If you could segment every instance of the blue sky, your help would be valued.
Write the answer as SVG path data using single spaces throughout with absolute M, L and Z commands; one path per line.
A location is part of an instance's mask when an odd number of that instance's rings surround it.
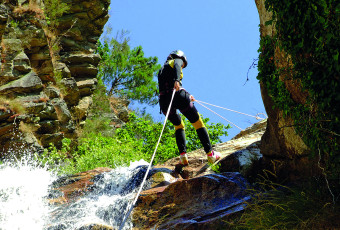
M 245 85 L 248 70 L 252 63 L 258 56 L 259 38 L 259 17 L 254 0 L 240 0 L 236 1 L 226 0 L 175 0 L 171 1 L 153 0 L 134 1 L 130 0 L 111 0 L 109 13 L 110 17 L 106 25 L 112 28 L 112 38 L 122 29 L 129 31 L 130 43 L 131 47 L 142 46 L 146 57 L 157 56 L 160 64 L 163 64 L 170 52 L 177 49 L 184 51 L 188 60 L 188 65 L 183 71 L 183 87 L 198 100 L 252 115 L 265 112 L 257 78 L 257 69 L 252 68 L 249 73 L 249 80 Z M 211 107 L 210 108 L 243 129 L 258 121 L 254 118 Z M 227 124 L 227 122 L 200 105 L 195 103 L 198 110 L 204 117 L 208 117 L 214 123 L 219 122 Z M 151 113 L 157 121 L 164 121 L 164 116 L 159 114 L 159 109 L 158 105 L 153 108 L 147 108 L 147 112 Z M 239 128 L 233 127 L 229 132 L 229 137 L 223 138 L 225 142 L 240 132 Z

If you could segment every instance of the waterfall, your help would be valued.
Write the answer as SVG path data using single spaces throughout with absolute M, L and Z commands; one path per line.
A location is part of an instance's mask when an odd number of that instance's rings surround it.
M 51 188 L 55 182 L 59 179 L 55 174 L 47 170 L 47 167 L 43 167 L 35 163 L 28 160 L 22 160 L 15 163 L 4 163 L 0 165 L 0 230 L 29 230 L 33 229 L 38 230 L 58 230 L 56 229 L 70 230 L 78 229 L 89 224 L 101 224 L 116 227 L 120 225 L 127 208 L 140 184 L 146 170 L 147 162 L 143 161 L 131 163 L 129 167 L 119 167 L 109 172 L 101 174 L 96 180 L 94 185 L 96 189 L 74 202 L 56 205 L 49 204 L 48 199 L 51 195 Z M 125 229 L 131 229 L 132 225 L 129 220 L 125 225 Z
M 45 221 L 48 217 L 49 208 L 46 204 L 45 198 L 47 195 L 49 186 L 55 178 L 55 176 L 45 168 L 41 167 L 33 162 L 24 159 L 13 163 L 7 162 L 1 165 L 0 166 L 0 230 L 33 229 L 43 229 Z

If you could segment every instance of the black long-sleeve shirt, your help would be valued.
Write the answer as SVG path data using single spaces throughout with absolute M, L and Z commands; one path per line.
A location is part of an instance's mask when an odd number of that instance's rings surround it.
M 165 93 L 165 92 L 173 89 L 174 87 L 175 81 L 177 81 L 182 85 L 181 79 L 182 81 L 183 75 L 182 70 L 183 60 L 179 58 L 176 58 L 171 60 L 167 60 L 159 72 L 158 75 L 159 92 L 161 93 Z

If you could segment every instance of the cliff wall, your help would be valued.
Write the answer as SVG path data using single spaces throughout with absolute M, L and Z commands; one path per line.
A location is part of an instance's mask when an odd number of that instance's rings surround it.
M 269 167 L 278 176 L 293 180 L 305 177 L 309 177 L 321 173 L 316 164 L 317 160 L 310 158 L 310 150 L 305 143 L 302 138 L 297 132 L 294 121 L 290 115 L 284 114 L 284 111 L 276 106 L 274 102 L 275 98 L 269 92 L 268 87 L 275 87 L 266 85 L 263 81 L 260 81 L 261 94 L 268 117 L 267 126 L 266 130 L 261 140 L 261 153 L 263 154 L 265 167 Z M 290 96 L 295 103 L 303 105 L 306 103 L 306 99 L 308 95 L 301 87 L 301 82 L 293 79 L 289 72 L 280 75 L 278 81 L 283 83 Z M 265 6 L 265 0 L 255 0 L 256 5 L 259 13 L 260 21 L 260 35 L 263 40 L 266 36 L 273 38 L 276 33 L 274 23 L 268 23 L 272 18 L 272 13 L 267 10 Z M 288 54 L 276 43 L 273 48 L 273 55 L 270 59 L 277 70 L 288 66 L 292 67 L 293 65 Z M 262 53 L 266 52 L 266 47 L 262 47 Z M 264 65 L 270 65 L 270 62 Z
M 0 158 L 18 148 L 31 148 L 38 151 L 52 143 L 59 147 L 64 137 L 77 138 L 77 128 L 86 118 L 88 109 L 92 102 L 91 96 L 97 84 L 97 66 L 100 60 L 99 54 L 95 54 L 97 41 L 102 33 L 104 26 L 108 19 L 109 0 L 94 0 L 88 1 L 76 0 L 70 1 L 7 0 L 0 2 L 0 54 L 1 58 L 0 77 Z M 57 12 L 57 16 L 52 15 Z

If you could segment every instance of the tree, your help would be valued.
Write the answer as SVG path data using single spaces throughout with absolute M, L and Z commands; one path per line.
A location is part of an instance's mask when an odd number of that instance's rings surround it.
M 131 49 L 128 43 L 130 38 L 126 38 L 126 32 L 122 31 L 118 39 L 118 35 L 110 41 L 104 40 L 103 44 L 99 41 L 98 52 L 101 57 L 101 61 L 99 64 L 99 70 L 98 77 L 101 78 L 104 83 L 108 88 L 108 92 L 109 96 L 115 95 L 133 100 L 150 105 L 155 105 L 157 102 L 156 94 L 157 86 L 157 82 L 153 79 L 160 68 L 157 57 L 144 57 L 144 53 L 141 46 Z

